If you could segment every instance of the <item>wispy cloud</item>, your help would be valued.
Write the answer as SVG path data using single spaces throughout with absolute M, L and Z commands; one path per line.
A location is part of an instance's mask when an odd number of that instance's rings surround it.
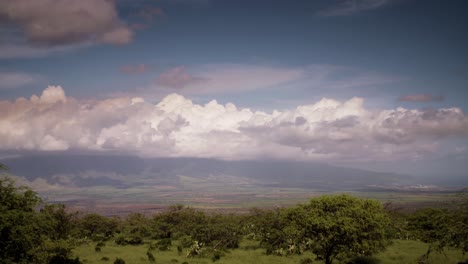
M 160 74 L 157 80 L 157 84 L 164 86 L 164 87 L 180 89 L 186 87 L 190 85 L 194 85 L 201 82 L 205 82 L 207 79 L 201 77 L 195 76 L 187 72 L 185 66 L 180 66 L 168 70 Z
M 163 10 L 159 7 L 147 7 L 138 12 L 137 16 L 141 18 L 147 22 L 151 22 L 155 20 L 158 17 L 165 17 L 166 15 Z
M 299 79 L 305 71 L 302 69 L 294 69 L 257 65 L 235 64 L 208 64 L 204 65 L 199 65 L 188 68 L 183 66 L 176 67 L 165 72 L 160 75 L 154 88 L 157 89 L 161 86 L 168 88 L 183 88 L 184 94 L 201 94 L 242 92 L 267 88 Z
M 0 72 L 0 90 L 5 90 L 19 88 L 29 84 L 36 83 L 43 79 L 42 75 L 19 72 Z
M 0 59 L 15 59 L 38 58 L 45 57 L 60 54 L 71 52 L 91 46 L 93 44 L 89 42 L 83 43 L 70 45 L 58 46 L 51 47 L 43 46 L 31 46 L 25 43 L 0 44 Z
M 147 73 L 150 69 L 150 67 L 148 65 L 144 64 L 139 64 L 137 65 L 127 65 L 123 66 L 119 69 L 120 71 L 120 72 L 128 74 L 142 74 Z
M 326 17 L 341 16 L 347 16 L 356 14 L 362 12 L 381 8 L 389 4 L 393 0 L 346 0 L 338 2 L 325 10 L 318 11 L 317 15 Z
M 413 102 L 439 102 L 444 100 L 444 96 L 440 95 L 424 94 L 412 94 L 410 95 L 405 95 L 400 97 L 399 99 L 400 101 Z

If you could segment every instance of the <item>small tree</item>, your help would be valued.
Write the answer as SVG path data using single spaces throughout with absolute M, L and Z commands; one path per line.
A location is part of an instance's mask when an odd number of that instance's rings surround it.
M 367 256 L 384 249 L 386 239 L 385 234 L 385 226 L 389 221 L 379 201 L 356 198 L 348 195 L 339 195 L 337 196 L 322 196 L 318 198 L 311 199 L 309 203 L 290 209 L 287 217 L 293 226 L 303 231 L 304 238 L 310 241 L 310 247 L 319 260 L 324 260 L 326 264 L 330 264 L 335 260 L 342 260 L 361 255 Z

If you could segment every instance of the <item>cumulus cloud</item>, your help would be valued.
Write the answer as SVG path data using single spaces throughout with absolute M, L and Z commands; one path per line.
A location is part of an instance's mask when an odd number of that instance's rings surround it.
M 401 101 L 412 102 L 439 102 L 444 100 L 444 97 L 441 95 L 421 94 L 413 94 L 409 95 L 402 96 L 398 99 Z
M 441 144 L 449 138 L 468 138 L 468 117 L 458 108 L 448 108 L 425 110 L 398 108 L 377 111 L 366 109 L 362 98 L 352 98 L 346 101 L 340 101 L 325 98 L 315 103 L 300 105 L 295 108 L 268 113 L 239 107 L 231 103 L 221 104 L 214 100 L 203 105 L 193 103 L 190 99 L 174 93 L 167 96 L 157 104 L 152 104 L 139 97 L 119 97 L 101 100 L 79 100 L 66 96 L 61 86 L 48 86 L 40 96 L 33 96 L 29 99 L 20 98 L 15 101 L 0 101 L 0 149 L 4 151 L 13 150 L 37 150 L 48 151 L 81 150 L 133 154 L 148 157 L 198 157 L 228 159 L 250 159 L 269 158 L 303 160 L 347 161 L 352 160 L 386 160 L 418 158 L 436 152 Z
M 52 46 L 89 42 L 95 41 L 110 44 L 122 45 L 131 42 L 133 35 L 132 31 L 118 16 L 115 1 L 111 0 L 82 0 L 78 1 L 72 0 L 17 0 L 13 1 L 0 1 L 0 18 L 9 22 L 17 25 L 23 30 L 28 41 L 33 44 Z
M 347 16 L 355 14 L 361 12 L 381 8 L 389 4 L 393 0 L 345 0 L 339 2 L 333 6 L 319 12 L 318 15 L 323 16 Z

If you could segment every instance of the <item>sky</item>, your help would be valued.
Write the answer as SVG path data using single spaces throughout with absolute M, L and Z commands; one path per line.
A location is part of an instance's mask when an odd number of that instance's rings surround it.
M 461 0 L 444 1 L 400 0 L 247 1 L 205 0 L 0 0 L 0 158 L 15 155 L 61 153 L 91 153 L 148 157 L 193 157 L 229 160 L 281 160 L 310 161 L 383 171 L 415 174 L 438 173 L 465 173 L 468 160 L 468 91 L 468 2 Z

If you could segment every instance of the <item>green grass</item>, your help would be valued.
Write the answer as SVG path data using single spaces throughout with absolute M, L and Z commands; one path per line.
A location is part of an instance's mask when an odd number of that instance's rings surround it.
M 418 263 L 418 258 L 424 254 L 428 250 L 428 245 L 424 243 L 416 241 L 406 240 L 394 240 L 392 245 L 389 246 L 385 251 L 380 253 L 375 256 L 380 259 L 382 264 L 391 264 L 395 263 L 406 264 L 413 264 Z M 434 264 L 453 263 L 457 263 L 465 259 L 468 259 L 468 255 L 464 257 L 460 250 L 447 249 L 442 253 L 433 251 L 430 255 L 428 263 Z
M 86 264 L 94 264 L 113 263 L 116 257 L 122 258 L 129 264 L 149 263 L 146 253 L 149 245 L 129 246 L 119 246 L 111 242 L 107 242 L 105 247 L 102 247 L 101 252 L 95 252 L 94 248 L 95 244 L 85 245 L 78 247 L 74 250 L 74 254 L 79 257 Z M 299 264 L 301 259 L 308 258 L 314 259 L 312 254 L 308 253 L 298 256 L 279 257 L 265 254 L 265 250 L 260 248 L 256 247 L 257 243 L 250 241 L 243 241 L 239 249 L 232 250 L 224 255 L 220 260 L 213 263 L 228 264 L 242 264 L 246 263 L 263 264 L 275 263 L 282 264 Z M 392 244 L 383 252 L 376 255 L 382 264 L 413 264 L 417 263 L 418 258 L 426 252 L 428 245 L 424 243 L 416 241 L 412 241 L 394 240 Z M 214 262 L 209 258 L 187 258 L 184 251 L 180 256 L 177 252 L 177 246 L 172 246 L 171 250 L 167 251 L 152 251 L 157 264 L 164 263 L 170 264 L 187 262 L 191 264 L 208 264 Z M 446 250 L 445 253 L 432 252 L 429 260 L 431 264 L 456 263 L 467 258 L 468 256 L 463 256 L 460 250 Z M 108 257 L 110 261 L 103 261 L 102 257 Z M 322 263 L 322 262 L 314 260 L 314 263 Z

